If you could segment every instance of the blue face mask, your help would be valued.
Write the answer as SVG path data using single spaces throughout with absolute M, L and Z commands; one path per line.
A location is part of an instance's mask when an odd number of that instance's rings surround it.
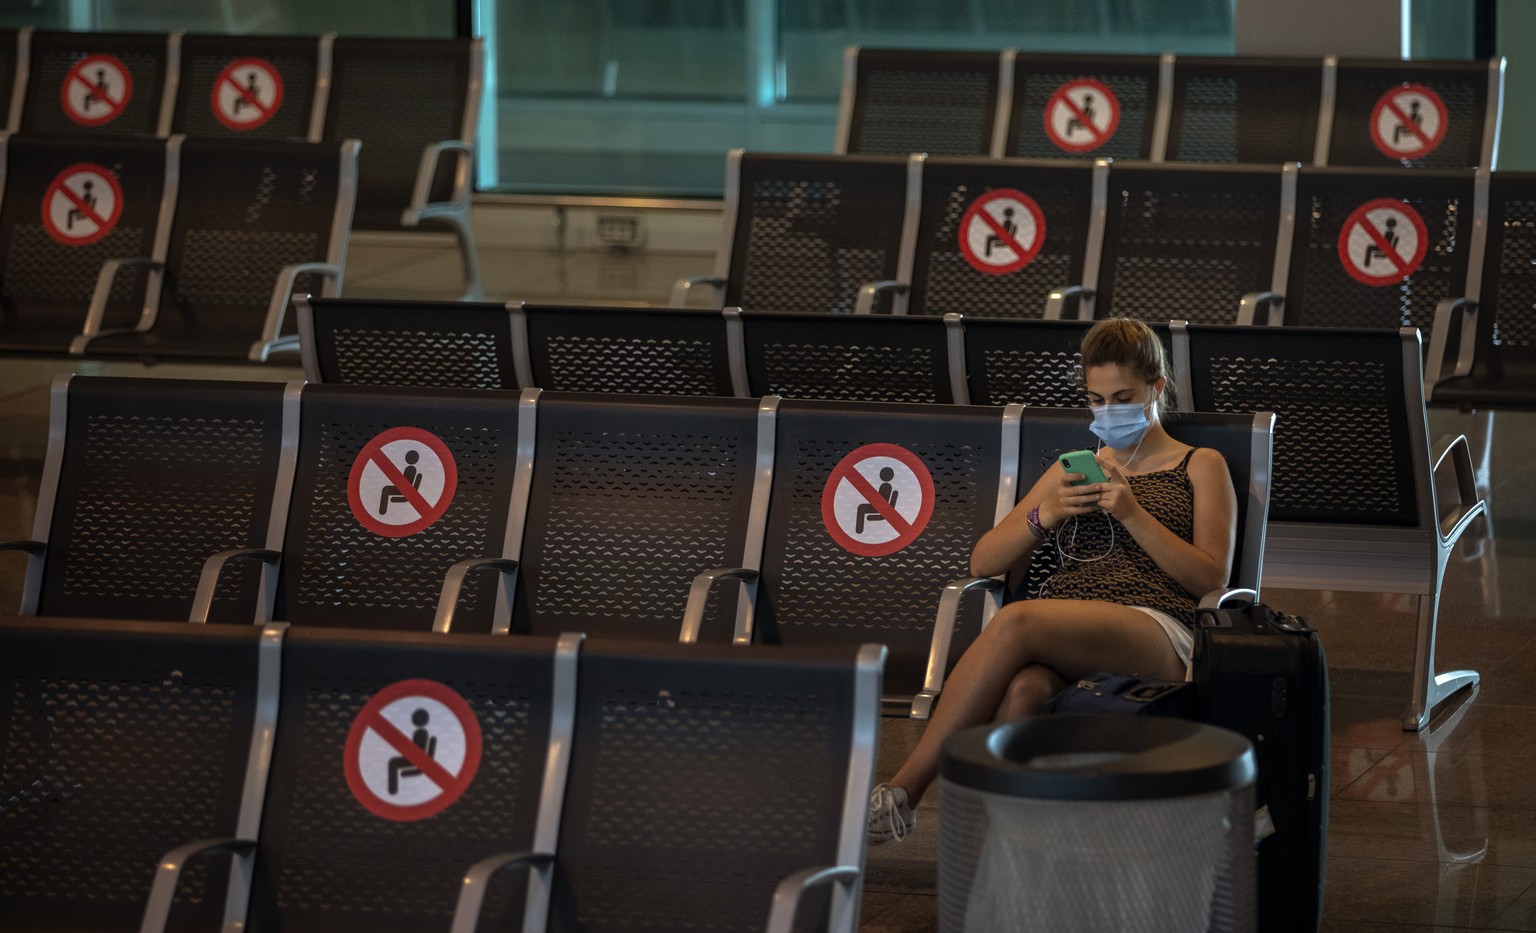
M 1147 404 L 1139 403 L 1108 404 L 1091 408 L 1092 416 L 1091 431 L 1109 447 L 1119 449 L 1133 446 L 1139 443 L 1150 426 L 1150 422 L 1146 412 Z

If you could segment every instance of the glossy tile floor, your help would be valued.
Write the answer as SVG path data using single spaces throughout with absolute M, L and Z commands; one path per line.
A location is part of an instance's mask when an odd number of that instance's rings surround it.
M 1493 422 L 1490 465 L 1491 538 L 1467 542 L 1449 566 L 1441 608 L 1440 669 L 1471 667 L 1483 673 L 1481 686 L 1445 703 L 1427 732 L 1405 734 L 1398 725 L 1409 687 L 1415 602 L 1410 596 L 1269 589 L 1267 601 L 1307 616 L 1321 632 L 1333 675 L 1332 801 L 1324 930 L 1331 932 L 1536 930 L 1536 612 L 1536 492 L 1525 488 L 1536 474 L 1536 415 L 1500 413 Z M 266 368 L 114 365 L 0 358 L 0 540 L 29 537 L 46 437 L 48 383 L 59 372 L 239 379 L 296 379 L 296 367 Z M 555 254 L 507 250 L 484 255 L 488 285 L 494 297 L 554 301 L 664 301 L 673 278 L 710 271 L 708 256 Z M 904 843 L 871 849 L 861 928 L 872 933 L 913 933 L 935 929 L 936 793 L 920 808 L 918 830 Z M 378 245 L 353 249 L 348 292 L 356 296 L 449 297 L 458 290 L 454 257 L 445 251 Z M 915 724 L 888 721 L 883 728 L 880 776 L 888 776 L 919 735 Z M 0 557 L 0 608 L 16 606 L 21 560 Z M 1434 411 L 1431 433 L 1470 432 L 1483 426 L 1481 417 Z

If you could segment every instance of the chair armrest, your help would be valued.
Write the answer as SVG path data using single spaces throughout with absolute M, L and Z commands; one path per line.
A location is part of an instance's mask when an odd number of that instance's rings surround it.
M 1096 292 L 1080 284 L 1056 289 L 1049 293 L 1044 310 L 1044 320 L 1062 320 L 1064 307 L 1068 300 L 1075 300 L 1077 304 L 1077 313 L 1074 319 L 1083 319 L 1084 304 L 1092 301 Z
M 221 574 L 226 565 L 232 562 L 257 560 L 276 567 L 280 565 L 282 554 L 276 550 L 248 548 L 226 550 L 213 555 L 205 561 L 200 575 L 189 618 L 192 623 L 207 623 Z M 270 599 L 264 599 L 260 619 L 263 623 L 273 618 L 273 608 Z
M 1458 492 L 1458 511 L 1448 519 L 1450 529 L 1446 530 L 1446 521 L 1440 519 L 1438 512 L 1438 496 L 1436 503 L 1436 515 L 1442 543 L 1447 546 L 1455 543 L 1471 521 L 1485 512 L 1486 502 L 1478 497 L 1476 483 L 1476 473 L 1472 462 L 1469 444 L 1464 434 L 1453 438 L 1443 439 L 1436 445 L 1439 450 L 1433 464 L 1433 479 L 1438 479 L 1447 460 L 1451 463 Z
M 466 576 L 475 570 L 490 569 L 499 570 L 509 608 L 515 591 L 519 562 L 509 558 L 474 558 L 458 561 L 446 572 L 433 624 L 433 632 L 450 632 Z
M 993 577 L 969 577 L 956 580 L 947 585 L 941 595 L 932 638 L 923 688 L 913 700 L 910 712 L 911 719 L 927 720 L 942 690 L 946 673 L 948 656 L 962 598 L 967 593 L 977 590 L 988 592 L 997 605 L 1001 605 L 1005 585 L 1003 580 Z
M 146 301 L 141 309 L 140 316 L 133 326 L 125 328 L 102 329 L 110 295 L 116 276 L 121 269 L 128 266 L 143 266 L 154 272 L 164 272 L 165 262 L 147 257 L 129 257 L 106 260 L 99 271 L 81 333 L 73 339 L 69 352 L 75 355 L 85 352 L 87 342 L 97 337 L 129 333 L 143 333 L 151 329 L 155 323 L 157 310 L 152 304 Z
M 422 220 L 435 215 L 464 212 L 469 204 L 468 168 L 462 161 L 456 172 L 451 200 L 444 202 L 430 202 L 431 191 L 443 154 L 452 153 L 461 160 L 473 159 L 473 144 L 463 140 L 442 140 L 425 146 L 419 163 L 410 204 L 402 211 L 401 222 L 403 226 L 416 226 Z
M 844 888 L 850 898 L 854 895 L 856 885 L 862 874 L 858 867 L 845 865 L 806 869 L 786 877 L 775 887 L 765 933 L 792 933 L 802 896 L 811 889 L 835 883 Z M 828 927 L 829 933 L 853 933 L 852 919 L 856 912 L 850 909 L 846 917 L 835 919 Z
M 1284 296 L 1272 291 L 1258 291 L 1245 294 L 1240 298 L 1237 324 L 1248 326 L 1256 324 L 1258 311 L 1261 307 L 1267 310 L 1267 317 L 1263 324 L 1270 326 L 1281 326 L 1283 322 Z
M 9 550 L 16 550 L 25 552 L 30 556 L 41 556 L 46 552 L 47 544 L 42 542 L 27 540 L 0 541 L 0 551 Z
M 157 867 L 140 927 L 141 933 L 158 933 L 165 930 L 182 870 L 191 859 L 213 853 L 228 852 L 247 858 L 255 852 L 255 840 L 224 838 L 197 841 L 173 849 L 162 857 Z
M 686 307 L 692 288 L 698 285 L 708 285 L 715 289 L 715 297 L 712 303 L 712 307 L 718 307 L 723 301 L 723 290 L 727 284 L 727 280 L 723 277 L 712 275 L 705 275 L 676 280 L 671 295 L 670 306 L 676 308 Z
M 529 852 L 497 855 L 477 861 L 464 875 L 452 922 L 451 933 L 473 933 L 477 928 L 484 898 L 491 878 L 496 872 L 509 867 L 523 867 L 547 875 L 553 867 L 555 855 L 546 853 Z
M 297 348 L 297 336 L 278 340 L 286 310 L 292 299 L 294 284 L 298 276 L 307 273 L 316 273 L 339 283 L 342 275 L 341 268 L 329 263 L 307 262 L 286 265 L 279 270 L 269 301 L 260 339 L 251 346 L 247 358 L 252 362 L 264 362 L 271 350 Z
M 1433 320 L 1425 372 L 1426 400 L 1432 396 L 1434 386 L 1450 377 L 1464 377 L 1470 374 L 1475 359 L 1479 304 L 1471 298 L 1445 298 L 1437 302 Z M 1445 371 L 1446 356 L 1452 352 L 1456 355 L 1455 366 L 1448 376 Z M 1455 330 L 1454 342 L 1451 336 Z
M 733 645 L 750 645 L 754 635 L 754 615 L 758 584 L 760 576 L 758 571 L 745 568 L 722 568 L 698 574 L 691 585 L 685 609 L 679 642 L 685 644 L 696 644 L 702 628 L 704 611 L 710 592 L 718 581 L 738 581 L 744 586 L 747 602 L 747 608 L 733 635 Z
M 1258 595 L 1255 590 L 1244 588 L 1222 588 L 1210 592 L 1204 595 L 1199 602 L 1198 609 L 1219 609 L 1234 603 L 1254 604 L 1258 602 Z
M 880 294 L 888 292 L 894 294 L 906 294 L 910 287 L 907 283 L 897 280 L 883 280 L 877 282 L 865 284 L 859 289 L 854 310 L 855 314 L 870 314 L 874 312 L 874 304 Z

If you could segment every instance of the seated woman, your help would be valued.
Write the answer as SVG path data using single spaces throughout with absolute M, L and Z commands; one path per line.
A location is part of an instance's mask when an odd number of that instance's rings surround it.
M 1010 592 L 1020 585 L 1037 550 L 1054 551 L 1059 564 L 1035 598 L 1005 604 L 957 662 L 918 746 L 889 783 L 877 785 L 871 798 L 867 835 L 872 843 L 903 838 L 915 825 L 914 807 L 937 775 L 942 741 L 961 729 L 989 721 L 1008 721 L 1033 714 L 1068 683 L 1103 670 L 1161 680 L 1187 679 L 1198 598 L 1227 584 L 1236 534 L 1236 500 L 1225 459 L 1213 449 L 1193 449 L 1170 436 L 1160 422 L 1169 398 L 1169 367 L 1162 343 L 1147 325 L 1126 318 L 1100 321 L 1083 337 L 1081 357 L 1092 430 L 1103 442 L 1096 457 L 1109 482 L 1072 485 L 1086 478 L 1054 463 L 1002 521 L 978 541 L 969 568 L 976 577 L 1007 573 Z

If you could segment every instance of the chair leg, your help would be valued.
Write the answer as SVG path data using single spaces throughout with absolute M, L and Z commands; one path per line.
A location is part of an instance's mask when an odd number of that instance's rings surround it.
M 1437 555 L 1437 567 L 1431 592 L 1418 596 L 1418 616 L 1415 646 L 1412 695 L 1403 720 L 1404 731 L 1417 732 L 1427 726 L 1434 708 L 1445 699 L 1461 689 L 1478 683 L 1481 675 L 1471 670 L 1461 670 L 1435 674 L 1435 657 L 1439 599 L 1442 586 L 1447 554 L 1443 551 Z
M 484 292 L 480 266 L 470 218 L 468 211 L 450 213 L 435 213 L 421 223 L 425 224 L 434 222 L 448 225 L 456 239 L 461 258 L 465 288 L 464 294 L 460 296 L 460 300 L 473 301 L 483 300 Z

